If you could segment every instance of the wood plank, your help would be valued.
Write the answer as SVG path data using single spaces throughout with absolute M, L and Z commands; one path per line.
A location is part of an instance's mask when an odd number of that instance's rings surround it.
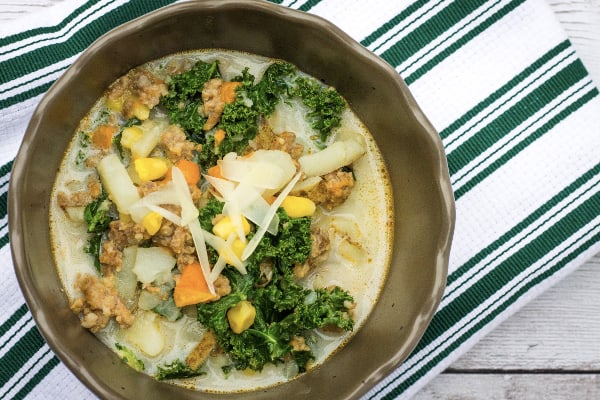
M 411 400 L 477 400 L 481 399 L 490 400 L 568 400 L 577 399 L 588 400 L 600 398 L 600 377 L 596 374 L 572 374 L 568 375 L 562 374 L 442 374 L 429 385 L 414 396 Z
M 484 338 L 451 367 L 455 370 L 469 370 L 544 369 L 600 371 L 600 289 L 600 256 L 596 256 L 561 282 L 538 297 Z

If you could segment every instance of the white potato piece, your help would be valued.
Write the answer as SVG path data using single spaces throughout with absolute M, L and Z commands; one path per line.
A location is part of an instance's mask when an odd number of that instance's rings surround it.
M 170 255 L 167 251 L 159 247 L 149 247 L 147 248 L 138 248 L 133 271 L 136 275 L 139 281 L 145 284 L 149 284 L 153 282 L 160 284 L 166 282 L 171 279 L 171 271 L 175 265 L 176 259 Z
M 165 346 L 165 339 L 162 334 L 157 319 L 157 314 L 150 311 L 137 312 L 133 325 L 126 331 L 126 339 L 141 351 L 149 356 L 154 357 L 161 353 Z
M 122 254 L 122 265 L 120 270 L 115 272 L 114 285 L 121 299 L 123 299 L 128 308 L 132 309 L 135 303 L 135 294 L 137 287 L 137 277 L 133 270 L 135 263 L 137 252 L 137 246 L 130 246 L 123 249 Z
M 362 156 L 366 150 L 362 144 L 355 140 L 351 139 L 334 142 L 328 147 L 318 152 L 302 156 L 298 160 L 302 170 L 308 177 L 319 176 L 327 174 L 352 163 Z
M 65 211 L 69 219 L 74 222 L 84 222 L 84 213 L 85 207 L 73 206 L 67 206 L 69 207 L 65 207 Z
M 131 179 L 125 167 L 121 162 L 119 158 L 116 154 L 112 153 L 103 158 L 97 165 L 97 169 L 102 183 L 108 194 L 110 199 L 114 202 L 119 212 L 124 214 L 128 214 L 131 205 L 140 199 L 138 191 Z
M 249 157 L 237 157 L 227 156 L 219 162 L 221 173 L 225 178 L 235 182 L 242 182 L 263 189 L 279 190 L 286 185 L 289 180 L 293 177 L 296 169 L 293 160 L 289 154 L 280 150 L 257 150 Z
M 140 126 L 143 131 L 143 136 L 131 145 L 131 152 L 134 159 L 146 157 L 152 152 L 160 140 L 163 132 L 166 128 L 168 124 L 162 121 L 145 120 Z

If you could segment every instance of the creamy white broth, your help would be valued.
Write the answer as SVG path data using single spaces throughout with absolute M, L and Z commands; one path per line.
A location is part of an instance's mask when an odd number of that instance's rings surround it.
M 353 296 L 355 304 L 353 311 L 354 327 L 351 332 L 340 333 L 318 330 L 309 335 L 315 340 L 310 345 L 316 359 L 311 366 L 322 364 L 332 354 L 343 346 L 363 325 L 377 300 L 386 276 L 391 252 L 393 211 L 389 183 L 383 160 L 371 135 L 353 112 L 345 110 L 340 128 L 335 130 L 328 143 L 348 137 L 359 137 L 366 152 L 350 165 L 356 181 L 349 198 L 331 211 L 317 205 L 312 224 L 329 231 L 331 249 L 325 259 L 300 282 L 307 288 L 323 288 L 336 285 L 346 290 Z M 105 115 L 105 101 L 101 98 L 77 129 L 56 177 L 50 211 L 51 234 L 57 270 L 68 298 L 72 302 L 82 295 L 74 288 L 77 275 L 83 273 L 98 275 L 91 256 L 84 251 L 87 241 L 86 225 L 82 217 L 83 207 L 60 208 L 57 199 L 57 192 L 73 193 L 84 189 L 88 178 L 97 176 L 95 169 L 87 167 L 81 160 L 82 154 L 92 157 L 95 151 L 80 138 L 80 132 L 90 132 Z M 179 359 L 184 359 L 196 345 L 206 330 L 196 319 L 188 306 L 180 319 L 172 322 L 151 311 L 136 310 L 134 314 L 136 320 L 132 328 L 122 328 L 113 320 L 95 335 L 112 350 L 118 344 L 133 350 L 136 356 L 144 365 L 144 372 L 154 377 L 158 366 Z M 293 362 L 274 365 L 268 363 L 261 372 L 233 370 L 226 375 L 220 368 L 229 361 L 224 353 L 208 358 L 203 368 L 205 374 L 192 378 L 168 380 L 170 383 L 209 392 L 231 392 L 253 390 L 279 384 L 297 376 L 298 370 Z M 238 75 L 246 66 L 258 81 L 272 60 L 249 54 L 216 50 L 178 54 L 148 63 L 144 67 L 163 79 L 167 78 L 167 65 L 179 64 L 190 65 L 198 60 L 209 61 L 218 59 L 223 79 L 228 80 Z M 303 116 L 305 111 L 300 101 L 293 101 L 289 104 L 280 103 L 267 121 L 275 134 L 287 131 L 295 132 L 297 142 L 303 144 L 305 153 L 319 152 L 314 140 L 315 133 Z M 158 354 L 151 356 L 139 350 L 129 331 L 136 328 L 138 322 L 153 325 L 163 338 L 164 346 Z M 165 118 L 164 114 L 153 111 L 151 117 Z M 112 118 L 120 119 L 118 114 Z

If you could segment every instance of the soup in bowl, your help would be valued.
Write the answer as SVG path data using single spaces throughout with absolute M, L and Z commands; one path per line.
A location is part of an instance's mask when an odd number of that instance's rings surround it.
M 123 25 L 95 41 L 48 91 L 34 113 L 13 167 L 9 193 L 10 238 L 16 274 L 34 319 L 55 354 L 95 393 L 102 398 L 212 398 L 217 391 L 222 399 L 290 397 L 359 398 L 409 356 L 430 321 L 443 292 L 455 212 L 444 153 L 439 138 L 394 69 L 323 19 L 263 2 L 205 1 L 176 4 Z M 210 64 L 218 57 L 221 86 L 258 86 L 269 64 L 289 64 L 319 90 L 333 88 L 344 101 L 344 114 L 329 136 L 317 133 L 302 135 L 315 120 L 305 119 L 311 108 L 292 92 L 302 85 L 291 75 L 282 81 L 293 87 L 288 98 L 259 120 L 256 137 L 244 149 L 201 155 L 221 139 L 216 126 L 204 130 L 203 138 L 186 137 L 182 143 L 180 156 L 171 155 L 163 133 L 174 130 L 165 99 L 151 106 L 149 92 L 142 102 L 149 110 L 118 100 L 119 79 L 142 65 L 194 53 L 193 58 Z M 286 280 L 303 301 L 295 308 L 306 308 L 339 293 L 335 319 L 311 329 L 303 341 L 284 340 L 275 362 L 245 364 L 223 343 L 213 345 L 199 375 L 168 383 L 156 379 L 158 369 L 199 372 L 186 362 L 209 329 L 210 307 L 234 294 L 218 294 L 220 274 L 228 278 L 230 289 L 253 287 L 226 310 L 236 308 L 238 316 L 217 318 L 231 337 L 248 336 L 262 327 L 256 292 L 262 284 Z M 288 273 L 273 275 L 274 266 L 249 265 L 262 246 L 251 247 L 300 224 L 292 219 L 310 222 L 311 235 L 324 230 L 330 243 L 318 265 L 301 267 L 309 260 L 286 260 Z M 321 168 L 338 156 L 341 148 L 355 155 L 333 169 L 354 183 L 347 199 L 331 208 L 297 183 L 309 179 L 303 159 Z M 135 306 L 129 309 L 126 298 L 118 296 L 122 303 L 101 328 L 104 313 L 94 312 L 93 299 L 84 292 L 123 270 L 132 272 Z M 112 224 L 135 224 L 142 227 L 140 242 L 117 246 L 115 252 L 94 252 L 88 241 L 95 236 L 100 247 L 110 247 L 110 229 L 91 232 L 85 213 L 104 208 Z M 275 182 L 259 189 L 264 216 L 253 221 L 240 208 L 257 193 L 254 177 L 248 182 L 240 176 L 265 167 Z M 192 62 L 149 69 L 152 75 L 138 78 L 164 93 L 173 77 L 192 70 Z M 174 292 L 188 266 L 205 280 L 206 289 L 193 285 L 177 292 L 213 298 L 177 308 Z M 155 221 L 192 234 L 192 246 L 183 246 L 180 254 L 168 242 L 168 228 L 146 239 Z M 253 384 L 234 383 L 233 389 L 200 384 L 204 376 L 239 376 Z M 155 130 L 162 136 L 149 153 L 137 158 L 132 151 L 143 143 L 132 139 Z M 120 211 L 121 195 L 118 176 L 129 178 L 138 195 Z M 296 157 L 285 147 L 274 148 L 264 137 L 291 137 L 303 150 Z M 282 193 L 296 199 L 296 208 L 316 210 L 309 216 L 290 217 L 284 206 Z M 154 329 L 156 341 L 142 342 L 124 332 L 137 327 Z M 132 268 L 144 257 L 163 274 L 163 281 Z M 187 181 L 183 159 L 198 165 L 197 193 Z M 176 336 L 162 334 L 172 325 L 187 344 L 178 351 L 169 346 Z M 115 118 L 96 107 L 102 97 L 114 94 L 105 110 L 132 117 Z M 226 217 L 236 220 L 221 238 L 213 228 Z M 201 157 L 211 158 L 225 173 L 218 176 Z M 168 172 L 145 180 L 138 175 L 166 168 Z M 242 285 L 257 270 L 264 281 Z M 174 311 L 170 318 L 157 312 L 157 298 L 163 309 Z M 256 61 L 229 61 L 240 53 Z M 110 152 L 102 150 L 102 138 L 110 137 Z M 201 222 L 201 211 L 207 208 L 215 213 Z M 77 203 L 77 192 L 95 195 Z M 207 249 L 198 251 L 198 229 Z M 80 260 L 73 266 L 60 265 L 70 257 Z M 208 118 L 211 110 L 194 109 L 199 116 Z M 144 180 L 156 189 L 140 193 Z M 133 367 L 122 361 L 133 351 Z M 129 327 L 125 308 L 135 314 Z M 118 291 L 114 282 L 99 287 Z M 325 174 L 315 173 L 313 182 L 324 179 Z M 289 235 L 300 242 L 309 235 Z M 141 162 L 136 170 L 135 159 L 159 159 Z M 244 188 L 252 195 L 235 197 Z M 365 274 L 354 280 L 348 271 Z M 337 154 L 320 161 L 313 156 Z M 309 246 L 295 246 L 302 255 Z M 272 223 L 274 209 L 279 224 Z M 246 95 L 236 88 L 235 97 Z

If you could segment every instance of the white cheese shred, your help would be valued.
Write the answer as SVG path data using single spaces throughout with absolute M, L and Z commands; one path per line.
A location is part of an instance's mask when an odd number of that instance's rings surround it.
M 300 178 L 303 173 L 299 172 L 292 178 L 271 205 L 269 210 L 256 233 L 245 248 L 242 254 L 242 261 L 247 260 L 249 256 L 253 253 L 262 238 L 266 233 L 270 225 L 271 221 L 275 216 L 278 209 L 285 198 L 289 193 Z

